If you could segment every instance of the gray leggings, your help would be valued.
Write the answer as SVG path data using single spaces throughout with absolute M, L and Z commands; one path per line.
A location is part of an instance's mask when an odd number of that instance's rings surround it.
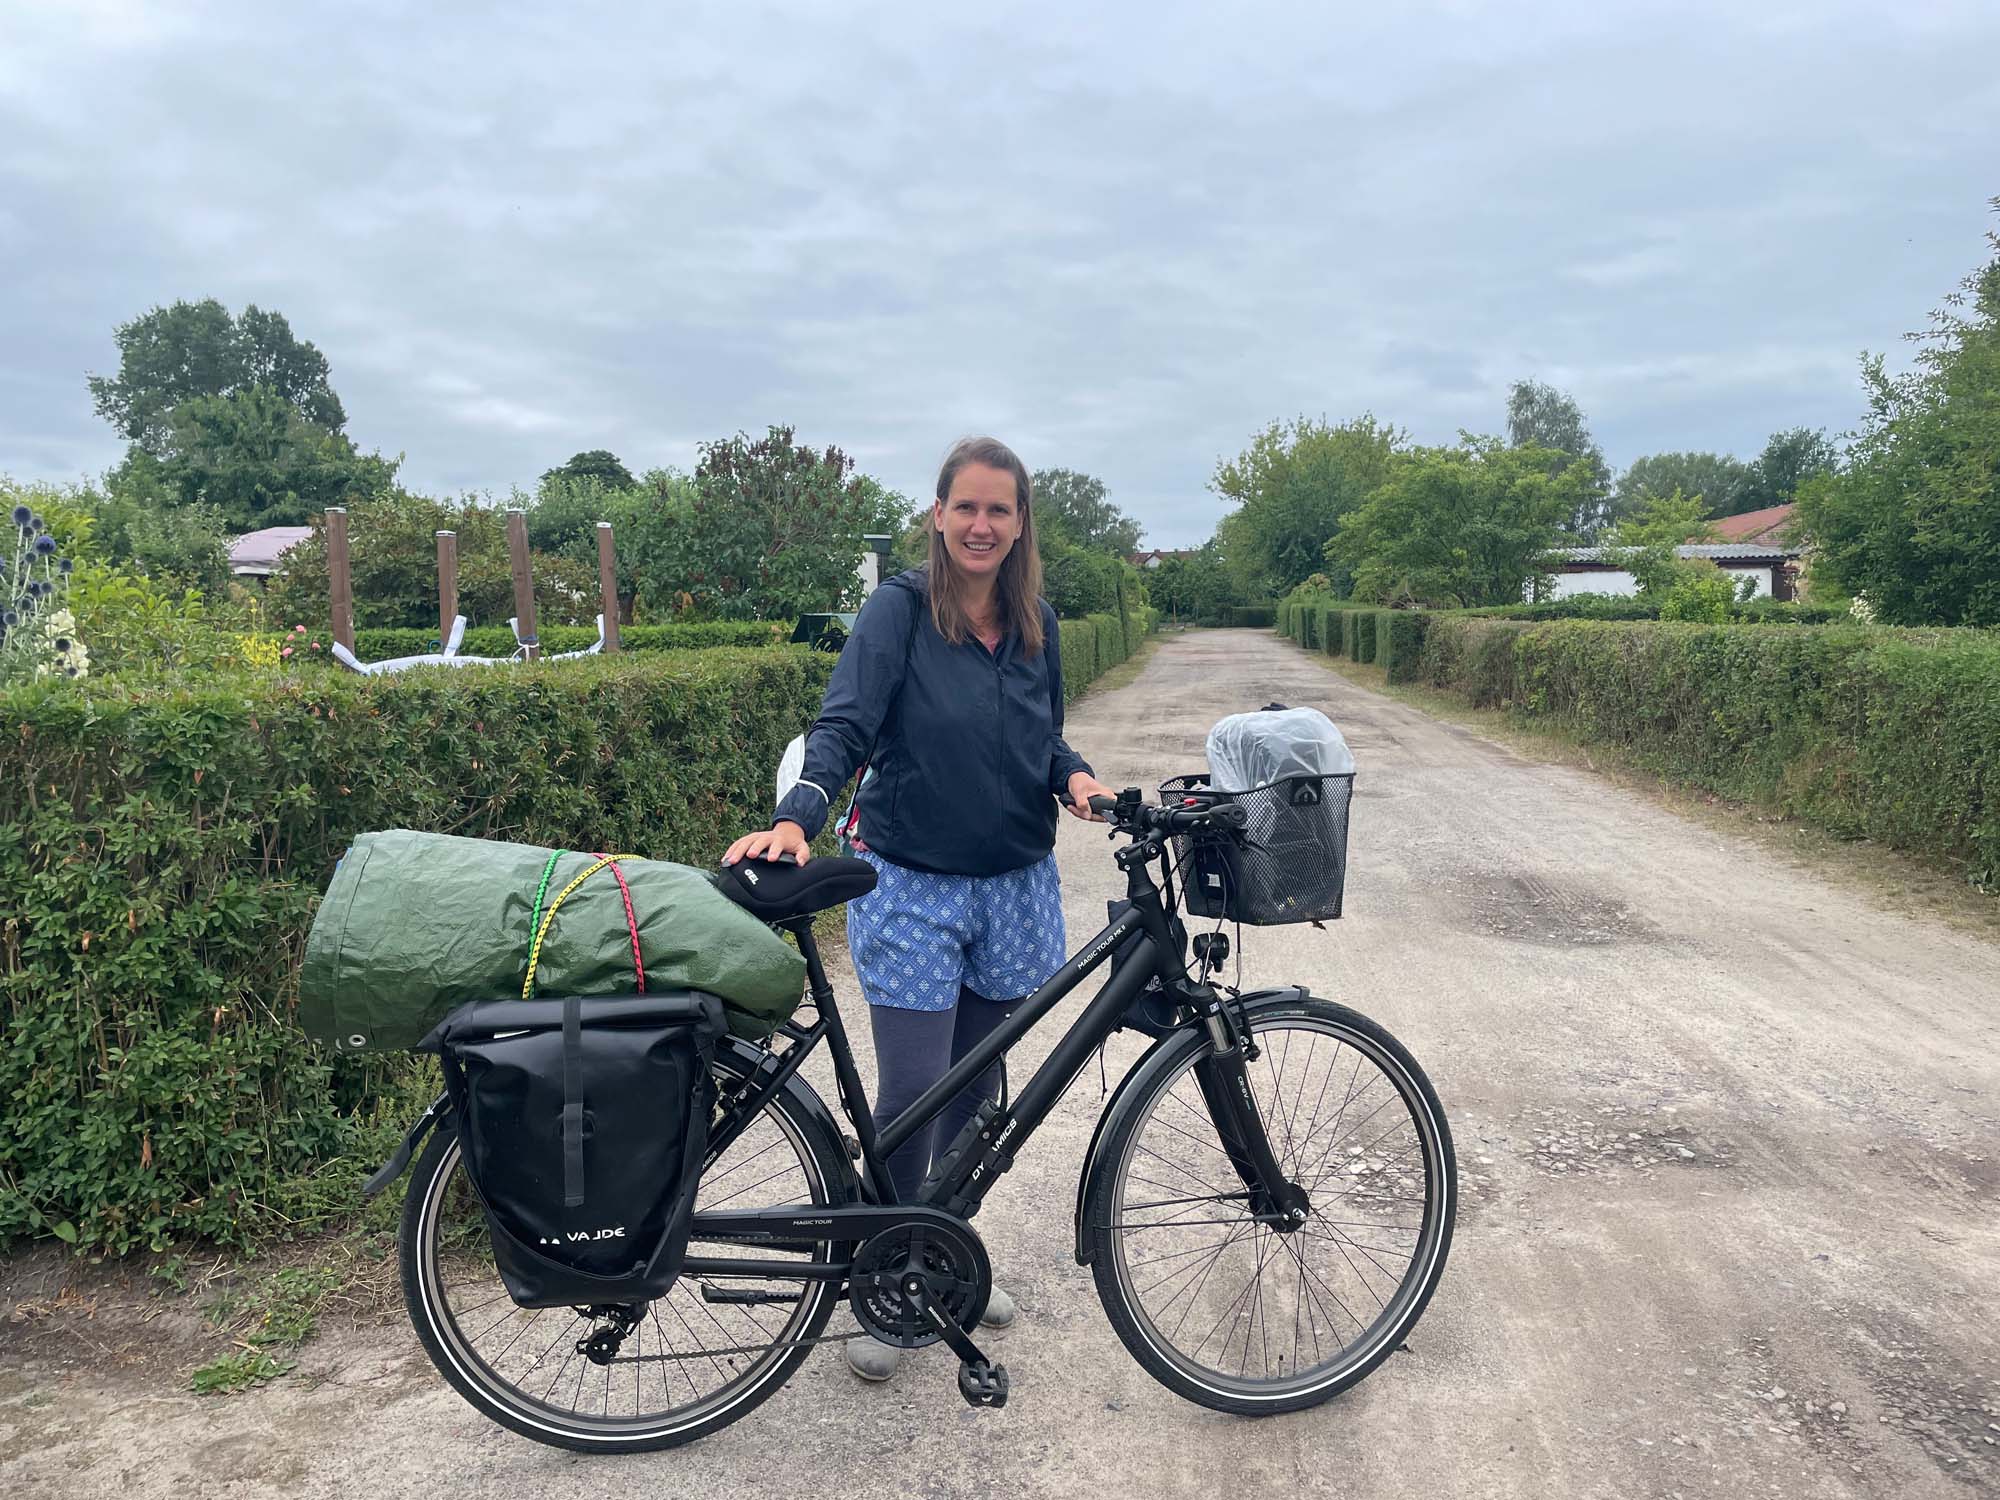
M 878 1132 L 985 1039 L 1010 1015 L 1016 1000 L 995 1002 L 962 987 L 957 1005 L 950 1011 L 919 1011 L 875 1005 L 868 1006 L 877 1062 L 877 1084 L 873 1117 Z M 997 1097 L 1001 1066 L 998 1062 L 967 1085 L 929 1126 L 920 1129 L 886 1162 L 900 1201 L 912 1201 L 932 1165 L 934 1156 L 946 1151 L 983 1100 Z

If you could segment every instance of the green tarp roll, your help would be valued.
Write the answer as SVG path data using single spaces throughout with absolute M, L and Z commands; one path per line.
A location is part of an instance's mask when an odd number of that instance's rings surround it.
M 533 910 L 552 849 L 398 829 L 360 835 L 336 869 L 310 932 L 301 973 L 299 1019 L 308 1034 L 344 1052 L 408 1050 L 461 1003 L 520 996 L 529 958 Z M 805 961 L 779 934 L 722 895 L 707 872 L 671 862 L 630 859 L 616 865 L 629 887 L 648 992 L 696 988 L 724 1000 L 732 1030 L 746 1037 L 767 1036 L 796 1009 L 803 996 Z M 591 875 L 567 895 L 548 927 L 535 972 L 535 992 L 546 997 L 631 993 L 635 987 L 634 954 L 624 895 L 610 868 Z M 571 882 L 599 861 L 596 854 L 579 852 L 559 857 L 542 893 L 544 914 Z

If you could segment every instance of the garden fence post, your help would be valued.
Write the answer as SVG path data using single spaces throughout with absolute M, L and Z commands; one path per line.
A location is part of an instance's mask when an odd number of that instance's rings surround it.
M 436 534 L 440 607 L 440 649 L 448 647 L 452 629 L 458 610 L 457 561 L 455 531 L 439 530 Z
M 516 612 L 518 634 L 526 661 L 538 659 L 540 655 L 535 605 L 530 566 L 525 511 L 513 510 L 507 514 L 507 530 Z
M 332 626 L 333 638 L 351 653 L 355 648 L 352 602 L 351 570 L 348 531 L 348 513 L 345 507 L 328 507 L 326 511 Z
M 616 564 L 612 524 L 601 520 L 597 525 L 598 562 L 605 654 L 614 653 L 620 650 Z

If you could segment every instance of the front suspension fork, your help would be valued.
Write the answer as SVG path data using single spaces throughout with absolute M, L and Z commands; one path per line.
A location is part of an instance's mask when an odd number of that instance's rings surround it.
M 1212 1049 L 1195 1063 L 1193 1071 L 1223 1148 L 1248 1193 L 1252 1213 L 1280 1232 L 1289 1233 L 1304 1224 L 1310 1206 L 1303 1188 L 1287 1179 L 1274 1154 L 1268 1131 L 1249 1084 L 1247 1063 L 1258 1054 L 1240 1018 L 1220 1002 L 1209 1010 L 1206 1022 Z

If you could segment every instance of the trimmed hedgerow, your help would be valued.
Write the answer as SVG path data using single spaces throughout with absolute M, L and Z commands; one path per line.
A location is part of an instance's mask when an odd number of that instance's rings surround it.
M 1422 647 L 1423 679 L 1483 705 L 1503 704 L 1585 739 L 1623 745 L 1643 764 L 1723 795 L 1770 806 L 1848 835 L 1870 837 L 1962 869 L 1981 887 L 2000 885 L 2000 640 L 1979 631 L 1902 631 L 1836 626 L 1784 630 L 1668 623 L 1525 622 L 1439 616 L 1430 623 Z
M 1432 617 L 1421 610 L 1383 610 L 1376 612 L 1376 662 L 1384 668 L 1388 682 L 1413 682 L 1421 674 L 1421 656 L 1424 637 Z
M 1353 612 L 1352 631 L 1353 659 L 1362 663 L 1373 663 L 1376 651 L 1376 625 L 1378 611 L 1371 609 L 1358 609 Z
M 624 626 L 620 630 L 621 650 L 633 652 L 774 645 L 786 642 L 790 628 L 781 622 L 733 621 Z M 365 662 L 439 651 L 441 641 L 436 631 L 381 626 L 356 631 L 356 656 Z M 466 656 L 510 657 L 518 647 L 510 628 L 485 626 L 467 629 L 459 649 Z M 542 625 L 537 635 L 545 655 L 584 650 L 597 639 L 596 627 Z
M 833 657 L 800 651 L 737 650 L 410 677 L 192 675 L 138 687 L 93 679 L 6 696 L 0 775 L 13 803 L 0 827 L 0 995 L 9 1042 L 0 1052 L 1 1239 L 40 1232 L 117 1251 L 191 1236 L 234 1241 L 300 1221 L 331 1193 L 349 1203 L 364 1161 L 348 1159 L 386 1063 L 328 1062 L 291 1023 L 300 955 L 318 897 L 350 840 L 363 830 L 406 827 L 707 863 L 769 805 L 771 771 L 785 742 L 813 719 Z
M 1275 603 L 1262 603 L 1251 605 L 1236 605 L 1228 607 L 1227 620 L 1230 626 L 1245 628 L 1272 628 L 1276 622 L 1277 607 Z

